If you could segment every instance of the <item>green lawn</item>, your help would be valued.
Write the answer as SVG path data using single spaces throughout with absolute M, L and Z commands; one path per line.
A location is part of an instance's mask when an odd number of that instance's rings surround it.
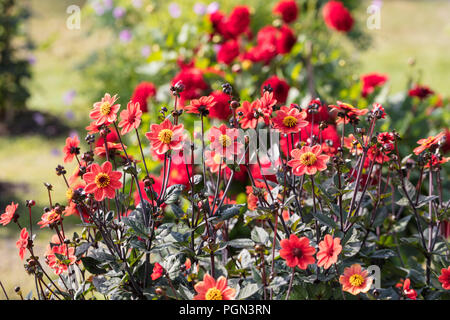
M 381 30 L 368 30 L 374 41 L 372 47 L 364 52 L 353 52 L 354 56 L 361 61 L 360 70 L 355 70 L 355 74 L 376 71 L 388 74 L 393 92 L 403 89 L 410 69 L 407 63 L 409 58 L 415 58 L 417 69 L 423 70 L 421 81 L 436 91 L 446 95 L 450 95 L 450 61 L 448 57 L 450 50 L 450 21 L 447 16 L 450 11 L 450 1 L 403 1 L 383 1 L 381 16 Z M 63 94 L 69 90 L 78 88 L 82 80 L 74 68 L 90 50 L 103 43 L 103 35 L 94 34 L 88 38 L 84 37 L 85 28 L 89 28 L 89 21 L 82 21 L 82 30 L 69 30 L 65 27 L 66 9 L 69 4 L 80 4 L 84 2 L 79 0 L 31 0 L 33 15 L 29 29 L 37 47 L 35 54 L 37 60 L 33 68 L 33 79 L 30 84 L 31 96 L 28 106 L 32 109 L 50 112 L 61 117 L 65 122 L 75 128 L 81 128 L 87 124 L 87 113 L 92 103 L 81 96 L 76 97 L 72 106 L 68 107 L 63 104 Z M 47 192 L 42 182 L 50 182 L 54 187 L 53 197 L 55 201 L 64 201 L 65 187 L 61 178 L 56 176 L 54 169 L 56 165 L 62 163 L 62 156 L 54 151 L 61 151 L 65 141 L 63 137 L 52 139 L 40 136 L 24 136 L 22 137 L 0 137 L 0 162 L 2 166 L 0 173 L 0 180 L 13 183 L 19 186 L 14 192 L 14 199 L 20 201 L 21 212 L 25 213 L 24 203 L 25 199 L 34 199 L 42 207 L 48 204 Z M 6 287 L 10 296 L 15 297 L 12 289 L 16 285 L 21 285 L 25 294 L 33 287 L 31 278 L 23 272 L 23 263 L 19 258 L 14 244 L 18 235 L 15 229 L 3 228 L 0 231 L 0 279 Z M 45 250 L 49 232 L 39 232 L 37 241 L 40 254 Z M 75 117 L 72 121 L 65 118 L 66 111 L 72 111 Z M 0 202 L 10 202 L 10 199 L 0 198 Z M 74 169 L 72 165 L 67 167 L 69 173 Z M 41 213 L 35 211 L 36 220 Z M 361 15 L 366 13 L 363 5 Z M 364 1 L 368 5 L 372 1 Z

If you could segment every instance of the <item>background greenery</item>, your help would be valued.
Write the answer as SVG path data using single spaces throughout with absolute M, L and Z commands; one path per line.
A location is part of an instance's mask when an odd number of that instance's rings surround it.
M 47 129 L 52 124 L 39 118 L 40 114 L 56 116 L 56 121 L 71 130 L 77 130 L 83 138 L 83 129 L 87 124 L 88 112 L 93 102 L 83 89 L 88 82 L 80 70 L 87 58 L 113 49 L 107 45 L 112 41 L 117 41 L 115 33 L 102 29 L 92 28 L 99 23 L 92 14 L 81 21 L 81 30 L 70 30 L 66 28 L 66 8 L 73 4 L 83 5 L 86 1 L 74 0 L 32 0 L 27 2 L 32 15 L 26 27 L 36 48 L 33 52 L 32 79 L 27 83 L 31 96 L 28 102 L 28 108 L 36 113 L 34 129 L 41 134 L 29 134 L 0 136 L 0 181 L 5 187 L 0 188 L 0 209 L 13 200 L 20 203 L 20 212 L 24 215 L 24 200 L 32 198 L 43 207 L 48 201 L 43 182 L 51 182 L 54 186 L 53 198 L 57 201 L 65 201 L 63 181 L 54 174 L 55 165 L 62 163 L 62 151 L 65 135 L 55 136 Z M 372 45 L 365 51 L 359 50 L 344 37 L 338 34 L 332 34 L 338 41 L 342 41 L 351 58 L 359 62 L 352 71 L 356 77 L 363 73 L 375 71 L 388 74 L 391 93 L 406 89 L 409 74 L 420 75 L 421 82 L 447 98 L 450 94 L 450 61 L 448 57 L 450 46 L 450 22 L 446 13 L 450 12 L 450 3 L 446 1 L 399 1 L 382 1 L 381 30 L 364 30 L 372 39 Z M 0 264 L 0 279 L 11 294 L 13 286 L 20 285 L 26 294 L 31 286 L 28 277 L 23 271 L 15 246 L 17 230 L 9 228 L 0 228 L 0 260 L 9 262 Z M 174 28 L 183 20 L 170 18 L 167 11 L 147 20 L 167 28 Z M 184 20 L 194 15 L 192 5 L 195 1 L 178 1 L 181 5 Z M 109 83 L 117 83 L 114 76 L 94 85 L 100 91 L 109 90 Z M 358 19 L 364 22 L 365 10 L 372 1 L 365 1 L 356 14 Z M 225 12 L 242 1 L 218 1 Z M 40 245 L 39 255 L 45 250 L 47 236 L 39 234 L 37 240 Z M 64 97 L 75 89 L 74 101 L 65 104 Z M 262 1 L 245 1 L 250 6 Z M 415 58 L 415 66 L 411 67 L 408 61 Z M 117 69 L 117 77 L 122 77 L 123 70 Z M 443 113 L 444 118 L 449 116 L 447 108 Z M 74 229 L 76 229 L 76 219 L 72 219 Z M 69 165 L 67 169 L 70 173 L 74 167 Z M 125 54 L 136 55 L 134 51 Z

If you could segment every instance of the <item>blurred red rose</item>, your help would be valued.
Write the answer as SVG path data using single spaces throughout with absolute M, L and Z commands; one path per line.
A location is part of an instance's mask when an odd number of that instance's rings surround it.
M 277 101 L 279 103 L 283 104 L 287 101 L 288 92 L 290 88 L 288 84 L 285 80 L 281 79 L 276 76 L 273 76 L 269 78 L 262 84 L 261 89 L 261 95 L 263 95 L 263 90 L 265 86 L 270 85 L 270 86 L 273 90 L 274 97 Z
M 239 56 L 239 42 L 236 40 L 228 40 L 228 41 L 221 45 L 221 46 L 217 54 L 217 61 L 220 62 L 224 63 L 228 65 L 238 56 Z
M 142 83 L 138 84 L 134 90 L 131 100 L 134 103 L 138 102 L 140 104 L 140 108 L 142 112 L 147 112 L 148 110 L 148 99 L 156 95 L 156 88 L 153 83 L 149 82 L 140 82 Z
M 249 26 L 250 22 L 250 9 L 246 6 L 236 6 L 231 13 L 226 22 L 227 31 L 235 37 L 245 32 Z
M 376 87 L 381 86 L 388 80 L 388 77 L 385 75 L 374 72 L 375 73 L 371 73 L 367 74 L 361 76 L 361 81 L 363 86 L 362 91 L 362 96 L 365 97 L 370 94 L 374 91 Z
M 209 117 L 214 118 L 222 120 L 226 120 L 230 117 L 232 113 L 229 104 L 230 97 L 226 94 L 221 91 L 218 90 L 211 93 L 210 96 L 214 97 L 214 102 L 217 102 L 214 106 L 209 109 Z
M 354 21 L 348 9 L 339 1 L 329 1 L 323 8 L 323 17 L 325 22 L 329 28 L 339 31 L 347 32 L 351 30 L 353 26 Z
M 298 15 L 298 7 L 295 1 L 293 0 L 281 0 L 281 1 L 277 3 L 273 9 L 273 13 L 279 15 L 281 15 L 282 20 L 286 23 L 290 23 L 296 20 Z
M 188 67 L 182 69 L 172 80 L 172 85 L 174 85 L 179 81 L 183 82 L 184 87 L 184 91 L 180 93 L 180 104 L 183 105 L 186 100 L 196 99 L 202 96 L 204 91 L 209 88 L 208 84 L 205 82 L 202 71 L 200 69 L 193 67 Z
M 416 97 L 422 100 L 433 94 L 435 92 L 428 87 L 417 84 L 410 90 L 409 91 L 409 96 L 414 97 Z
M 280 54 L 284 54 L 289 53 L 296 42 L 296 38 L 293 31 L 287 25 L 283 25 L 279 30 L 279 32 L 277 36 L 277 43 L 276 41 L 277 52 Z

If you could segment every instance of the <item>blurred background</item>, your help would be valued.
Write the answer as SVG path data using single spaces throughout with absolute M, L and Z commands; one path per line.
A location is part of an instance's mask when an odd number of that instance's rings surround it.
M 220 89 L 220 84 L 226 81 L 238 87 L 241 100 L 257 96 L 261 83 L 273 74 L 288 80 L 291 87 L 287 101 L 299 103 L 305 97 L 312 98 L 307 76 L 308 65 L 315 67 L 317 94 L 330 104 L 339 99 L 363 107 L 374 101 L 382 102 L 390 115 L 389 125 L 410 136 L 409 148 L 415 147 L 416 140 L 449 128 L 450 64 L 450 1 L 392 1 L 343 1 L 351 11 L 355 24 L 350 32 L 339 32 L 324 25 L 319 9 L 328 1 L 298 1 L 300 12 L 297 21 L 290 24 L 298 40 L 289 54 L 274 58 L 270 64 L 262 66 L 249 58 L 218 65 L 215 55 L 223 41 L 216 33 L 209 17 L 218 10 L 228 15 L 236 5 L 246 5 L 252 8 L 251 32 L 243 42 L 248 48 L 262 26 L 281 23 L 271 11 L 278 1 L 200 0 L 129 0 L 125 1 L 115 0 L 0 0 L 0 54 L 0 215 L 11 200 L 19 204 L 20 219 L 27 220 L 26 199 L 34 199 L 38 205 L 33 208 L 33 220 L 38 221 L 44 207 L 48 205 L 48 192 L 43 182 L 53 184 L 52 198 L 54 202 L 66 203 L 64 181 L 55 174 L 55 167 L 63 162 L 62 150 L 67 136 L 77 134 L 83 141 L 91 107 L 106 92 L 119 94 L 124 107 L 140 83 L 149 81 L 157 88 L 148 101 L 148 119 L 155 118 L 160 106 L 167 105 L 171 99 L 168 92 L 171 82 L 193 63 L 195 67 L 202 70 L 210 91 Z M 17 226 L 0 227 L 0 279 L 9 293 L 19 284 L 26 293 L 34 286 L 25 272 L 15 246 L 18 236 Z M 361 93 L 363 86 L 361 76 L 375 72 L 387 77 L 386 81 L 367 96 Z M 379 7 L 380 28 L 369 28 L 366 23 L 369 16 L 368 8 Z M 44 228 L 37 234 L 38 254 L 43 255 L 51 232 Z M 427 87 L 431 92 L 425 98 L 409 94 L 416 84 Z M 78 217 L 66 218 L 70 229 L 77 230 Z M 76 168 L 73 163 L 65 165 L 69 175 Z M 209 44 L 206 50 L 197 43 Z

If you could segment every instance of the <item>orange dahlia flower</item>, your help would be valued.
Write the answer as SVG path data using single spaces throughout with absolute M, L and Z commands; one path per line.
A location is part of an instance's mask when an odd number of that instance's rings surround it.
M 66 140 L 66 144 L 63 149 L 64 155 L 64 163 L 70 163 L 76 155 L 80 153 L 79 143 L 80 143 L 78 136 L 74 136 L 73 138 L 69 137 Z
M 319 243 L 319 251 L 316 256 L 318 260 L 317 266 L 321 267 L 322 266 L 326 269 L 330 268 L 330 266 L 336 263 L 338 259 L 338 255 L 342 252 L 342 247 L 340 243 L 341 239 L 337 237 L 333 239 L 332 235 L 326 234 L 324 240 Z
M 416 155 L 418 155 L 427 149 L 440 142 L 439 141 L 445 136 L 445 132 L 440 132 L 439 134 L 435 136 L 431 136 L 425 139 L 421 139 L 416 142 L 421 146 L 416 147 L 413 151 Z
M 305 270 L 309 264 L 315 264 L 315 259 L 313 256 L 316 251 L 316 249 L 310 246 L 310 242 L 308 238 L 304 237 L 299 238 L 295 235 L 291 233 L 289 239 L 285 239 L 281 240 L 280 244 L 282 248 L 279 253 L 280 253 L 281 258 L 285 259 L 288 267 L 295 268 L 297 265 L 300 269 Z
M 361 265 L 357 264 L 353 264 L 352 266 L 344 269 L 344 274 L 340 276 L 339 281 L 342 285 L 342 289 L 354 295 L 356 295 L 360 293 L 364 293 L 368 292 L 373 282 L 372 278 L 368 276 L 368 271 L 362 269 Z
M 301 176 L 305 174 L 314 175 L 318 171 L 324 171 L 327 167 L 327 163 L 330 157 L 328 155 L 322 154 L 322 149 L 320 145 L 316 145 L 312 147 L 304 146 L 300 149 L 292 149 L 291 154 L 292 159 L 287 164 L 293 168 L 293 174 L 297 176 Z
M 216 280 L 208 274 L 205 274 L 203 280 L 196 284 L 194 288 L 198 294 L 194 296 L 194 300 L 233 300 L 236 294 L 236 290 L 227 286 L 227 280 L 223 275 Z
M 207 111 L 212 107 L 216 105 L 216 103 L 213 96 L 203 96 L 198 99 L 195 99 L 191 100 L 190 105 L 189 105 L 184 108 L 187 113 L 203 114 L 203 115 L 207 114 Z
M 112 171 L 112 165 L 108 160 L 102 164 L 101 168 L 96 162 L 89 166 L 89 171 L 82 176 L 86 183 L 85 192 L 87 193 L 94 194 L 95 200 L 97 201 L 101 201 L 106 198 L 114 199 L 115 195 L 115 189 L 118 189 L 122 187 L 122 183 L 119 179 L 122 177 L 122 173 L 117 171 Z

